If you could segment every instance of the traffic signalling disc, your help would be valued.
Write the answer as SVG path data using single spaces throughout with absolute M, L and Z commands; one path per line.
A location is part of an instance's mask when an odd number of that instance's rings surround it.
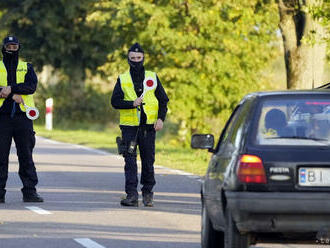
M 152 79 L 154 78 L 148 77 L 143 81 L 144 92 L 143 90 L 142 98 L 144 96 L 147 91 L 155 89 L 157 86 L 157 82 L 154 81 L 156 80 Z
M 26 114 L 27 118 L 32 119 L 30 120 L 34 120 L 38 118 L 39 116 L 39 111 L 38 109 L 34 107 L 30 107 L 24 104 L 24 106 L 26 110 Z

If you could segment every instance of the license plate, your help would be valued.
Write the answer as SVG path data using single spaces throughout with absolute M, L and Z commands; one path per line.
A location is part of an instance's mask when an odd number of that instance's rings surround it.
M 330 168 L 299 168 L 299 185 L 302 186 L 313 186 L 330 187 Z

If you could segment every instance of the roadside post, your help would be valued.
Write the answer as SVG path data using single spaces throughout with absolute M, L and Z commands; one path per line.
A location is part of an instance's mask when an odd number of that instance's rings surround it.
M 53 111 L 53 98 L 50 98 L 46 99 L 46 107 L 45 122 L 45 126 L 46 130 L 52 130 L 53 126 L 53 119 L 52 121 L 53 117 L 52 113 Z

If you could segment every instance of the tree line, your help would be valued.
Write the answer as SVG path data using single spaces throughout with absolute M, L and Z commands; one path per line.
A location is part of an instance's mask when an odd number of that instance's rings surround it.
M 193 132 L 218 132 L 236 104 L 247 92 L 271 89 L 268 77 L 263 72 L 279 53 L 280 30 L 283 38 L 287 80 L 287 88 L 307 88 L 318 83 L 315 74 L 308 78 L 304 72 L 311 72 L 311 67 L 324 68 L 315 61 L 323 63 L 326 59 L 325 44 L 330 42 L 327 38 L 329 27 L 329 0 L 320 1 L 312 0 L 222 0 L 82 0 L 78 1 L 58 0 L 49 1 L 37 0 L 1 0 L 0 5 L 1 24 L 9 33 L 17 35 L 22 40 L 22 56 L 32 62 L 40 72 L 48 64 L 62 77 L 59 83 L 44 86 L 44 92 L 52 92 L 66 109 L 61 116 L 75 120 L 83 118 L 98 119 L 92 115 L 88 118 L 83 115 L 90 111 L 100 114 L 108 113 L 115 117 L 114 112 L 109 112 L 109 95 L 102 93 L 101 100 L 95 100 L 103 87 L 86 86 L 86 81 L 92 81 L 96 74 L 112 87 L 118 75 L 128 69 L 127 60 L 127 51 L 131 44 L 138 41 L 146 51 L 145 67 L 156 71 L 170 98 L 169 111 L 169 119 L 177 125 L 178 136 L 184 143 Z

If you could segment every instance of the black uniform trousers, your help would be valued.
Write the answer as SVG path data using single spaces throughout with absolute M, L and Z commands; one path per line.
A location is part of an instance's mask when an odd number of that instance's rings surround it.
M 12 140 L 13 138 L 16 146 L 18 159 L 19 163 L 19 175 L 21 180 L 23 184 L 22 193 L 26 195 L 36 192 L 36 186 L 38 182 L 36 171 L 32 156 L 33 149 L 35 145 L 35 133 L 33 129 L 33 125 L 32 120 L 30 120 L 26 117 L 25 113 L 17 113 L 11 119 L 11 116 L 7 114 L 0 114 L 0 196 L 6 193 L 5 189 L 8 176 L 8 170 L 9 156 Z
M 155 130 L 152 125 L 149 126 L 141 126 L 138 132 L 138 127 L 121 126 L 122 138 L 128 148 L 130 142 L 134 140 L 137 133 L 137 142 L 139 149 L 142 167 L 140 183 L 144 186 L 141 188 L 142 194 L 148 194 L 152 193 L 153 186 L 156 184 L 155 179 L 154 173 L 155 149 L 155 140 L 156 134 Z M 133 155 L 125 151 L 124 157 L 125 161 L 125 190 L 127 195 L 130 196 L 137 197 L 138 195 L 137 188 L 138 184 L 137 167 L 137 155 L 135 151 Z

